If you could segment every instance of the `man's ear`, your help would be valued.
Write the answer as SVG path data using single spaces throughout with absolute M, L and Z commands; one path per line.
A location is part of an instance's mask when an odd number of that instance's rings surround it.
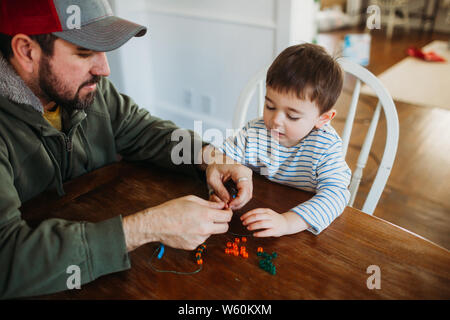
M 11 42 L 11 46 L 13 53 L 11 60 L 16 67 L 20 68 L 22 72 L 28 73 L 30 74 L 34 72 L 39 60 L 40 56 L 40 47 L 28 36 L 24 34 L 17 34 L 12 38 Z
M 336 110 L 334 109 L 330 109 L 330 110 L 320 115 L 319 119 L 318 120 L 315 125 L 315 128 L 319 129 L 324 125 L 329 122 L 334 118 L 336 114 Z

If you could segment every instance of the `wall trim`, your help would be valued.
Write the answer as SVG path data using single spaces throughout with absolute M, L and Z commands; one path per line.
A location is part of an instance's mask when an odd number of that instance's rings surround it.
M 226 124 L 222 121 L 217 120 L 217 118 L 200 113 L 192 110 L 188 110 L 182 107 L 179 107 L 170 103 L 162 101 L 158 101 L 152 104 L 152 114 L 159 116 L 159 114 L 168 113 L 176 115 L 194 121 L 202 121 L 211 127 L 216 128 L 220 130 L 232 129 L 232 125 L 230 121 L 229 128 L 227 128 Z M 171 120 L 170 118 L 165 120 Z
M 149 13 L 160 14 L 179 17 L 192 19 L 203 20 L 211 22 L 233 24 L 241 25 L 272 30 L 276 30 L 277 26 L 276 21 L 268 21 L 256 19 L 245 17 L 238 17 L 220 14 L 212 14 L 209 12 L 198 12 L 193 10 L 179 9 L 175 9 L 147 4 L 147 12 Z

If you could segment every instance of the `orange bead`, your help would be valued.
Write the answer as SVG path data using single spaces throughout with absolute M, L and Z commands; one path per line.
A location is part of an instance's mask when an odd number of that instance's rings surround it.
M 196 256 L 197 257 L 201 257 L 201 253 L 196 253 L 195 257 Z
M 242 242 L 247 242 L 247 238 L 246 237 L 242 237 Z
M 228 254 L 229 254 L 229 249 L 227 248 L 225 248 L 225 253 Z
M 232 243 L 231 242 L 227 242 L 226 246 L 230 248 L 231 246 L 232 248 Z
M 249 253 L 245 252 L 242 254 L 243 258 L 247 259 L 248 258 L 248 254 Z
M 239 256 L 239 252 L 237 250 L 233 250 L 234 257 L 235 256 Z
M 201 259 L 197 260 L 197 264 L 201 265 L 202 263 L 203 265 L 203 261 L 204 260 Z
M 240 239 L 239 238 L 235 238 L 235 243 L 239 243 L 240 241 Z
M 263 252 L 263 248 L 262 247 L 258 247 L 257 250 L 257 252 Z

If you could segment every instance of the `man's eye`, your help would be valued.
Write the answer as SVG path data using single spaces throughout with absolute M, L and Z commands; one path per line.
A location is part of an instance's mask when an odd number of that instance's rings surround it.
M 89 53 L 78 53 L 78 56 L 82 58 L 87 58 L 91 56 L 91 54 Z

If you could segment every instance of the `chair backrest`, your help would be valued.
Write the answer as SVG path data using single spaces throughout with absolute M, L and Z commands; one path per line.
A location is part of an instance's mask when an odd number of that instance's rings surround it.
M 397 113 L 395 105 L 388 91 L 377 77 L 365 68 L 345 58 L 339 58 L 338 62 L 345 73 L 353 75 L 356 79 L 351 101 L 342 136 L 344 157 L 346 156 L 352 130 L 361 89 L 361 84 L 364 83 L 373 90 L 378 98 L 377 106 L 374 113 L 357 161 L 356 167 L 353 173 L 349 188 L 351 195 L 349 206 L 353 205 L 362 177 L 363 170 L 367 162 L 380 115 L 381 108 L 385 114 L 387 132 L 384 152 L 373 183 L 361 210 L 366 213 L 373 214 L 380 197 L 383 191 L 391 170 L 397 150 L 399 134 L 399 125 Z M 250 103 L 256 92 L 258 116 L 262 116 L 265 99 L 265 87 L 266 75 L 268 66 L 255 75 L 247 84 L 240 94 L 233 118 L 233 127 L 236 129 L 243 127 L 246 121 L 246 116 L 249 110 Z

